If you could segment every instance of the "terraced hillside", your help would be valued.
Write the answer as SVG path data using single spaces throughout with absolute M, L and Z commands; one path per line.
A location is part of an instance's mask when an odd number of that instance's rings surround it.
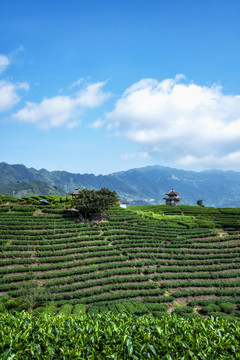
M 127 310 L 138 313 L 166 311 L 170 312 L 179 307 L 185 312 L 202 310 L 206 315 L 213 312 L 230 313 L 239 316 L 240 296 L 240 209 L 219 209 L 184 206 L 176 207 L 162 206 L 132 208 L 128 210 L 113 208 L 109 213 L 109 221 L 104 221 L 98 224 L 80 222 L 75 212 L 47 206 L 9 205 L 0 205 L 0 244 L 1 248 L 0 259 L 0 299 L 5 300 L 8 296 L 17 297 L 24 281 L 34 279 L 39 280 L 49 291 L 45 302 L 54 301 L 58 306 L 82 304 L 89 305 L 93 312 L 108 310 L 121 311 Z M 158 214 L 160 218 L 154 218 L 154 214 Z

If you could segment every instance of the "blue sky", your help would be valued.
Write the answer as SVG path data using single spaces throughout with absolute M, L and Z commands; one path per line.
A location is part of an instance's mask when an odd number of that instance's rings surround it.
M 211 168 L 240 170 L 240 27 L 239 22 L 240 4 L 238 0 L 223 1 L 219 0 L 202 1 L 180 0 L 120 0 L 89 0 L 47 1 L 12 0 L 0 3 L 0 129 L 1 139 L 0 160 L 12 164 L 21 163 L 28 167 L 43 168 L 50 170 L 66 170 L 70 172 L 104 174 L 127 169 L 155 164 L 198 171 Z

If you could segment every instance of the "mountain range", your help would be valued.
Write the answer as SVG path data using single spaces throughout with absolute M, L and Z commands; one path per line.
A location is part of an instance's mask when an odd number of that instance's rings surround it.
M 35 181 L 35 188 L 32 185 L 32 194 L 42 191 L 40 195 L 44 195 L 44 184 L 47 188 L 47 194 L 64 195 L 75 189 L 84 187 L 98 189 L 105 187 L 116 191 L 120 198 L 130 201 L 130 205 L 157 204 L 165 203 L 163 198 L 166 192 L 172 189 L 176 190 L 182 198 L 181 203 L 184 204 L 196 205 L 197 200 L 202 199 L 205 206 L 226 207 L 239 207 L 240 199 L 240 172 L 216 170 L 210 170 L 198 172 L 181 170 L 162 166 L 150 166 L 123 171 L 105 175 L 101 175 L 73 173 L 62 171 L 49 171 L 45 169 L 38 170 L 19 164 L 12 165 L 2 162 L 0 165 L 0 193 L 4 193 L 9 187 L 10 191 L 10 195 L 21 196 L 18 192 L 19 187 L 22 191 L 31 183 Z

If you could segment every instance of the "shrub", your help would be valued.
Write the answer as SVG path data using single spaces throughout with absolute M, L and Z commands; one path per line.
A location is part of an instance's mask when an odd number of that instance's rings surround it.
M 123 304 L 121 303 L 116 303 L 116 308 L 119 313 L 126 313 L 127 311 L 127 310 Z
M 229 314 L 232 314 L 235 310 L 235 308 L 234 304 L 233 304 L 229 302 L 225 302 L 227 303 L 219 303 L 219 306 L 222 312 Z
M 209 314 L 214 312 L 218 312 L 220 311 L 220 307 L 218 305 L 214 304 L 209 304 L 211 305 L 207 305 L 203 307 L 202 306 L 201 313 L 205 315 L 209 315 Z
M 223 319 L 223 318 L 226 319 L 226 318 L 229 319 L 228 315 L 226 315 L 226 313 L 218 311 L 218 312 L 209 313 L 209 316 L 212 316 L 216 318 Z
M 43 312 L 45 308 L 44 306 L 40 306 L 40 307 L 35 308 L 32 313 L 34 316 L 38 316 L 43 313 Z
M 100 313 L 99 312 L 99 306 L 94 304 L 93 304 L 89 306 L 88 310 L 88 314 L 92 315 Z
M 53 315 L 57 313 L 57 306 L 54 304 L 50 304 L 52 305 L 47 305 L 47 306 L 43 308 L 43 310 L 42 314 L 45 315 L 43 314 Z
M 175 313 L 179 315 L 185 314 L 187 313 L 191 313 L 193 312 L 193 308 L 189 306 L 179 306 L 174 310 L 174 314 Z
M 145 315 L 141 317 L 111 314 L 111 313 L 98 314 L 94 316 L 82 315 L 77 318 L 71 315 L 64 317 L 60 315 L 37 318 L 28 313 L 23 312 L 19 314 L 0 313 L 1 334 L 0 351 L 2 359 L 82 359 L 108 359 L 112 358 L 119 359 L 172 359 L 176 360 L 185 359 L 229 359 L 239 359 L 239 341 L 240 323 L 236 321 L 228 321 L 228 319 L 217 319 L 212 318 L 202 319 L 195 318 L 187 319 L 158 313 L 160 320 L 153 316 Z
M 166 312 L 168 308 L 168 305 L 166 304 L 151 303 L 147 303 L 146 305 L 150 313 L 151 312 Z
M 85 314 L 86 312 L 86 305 L 82 304 L 76 304 L 73 309 L 72 312 L 75 315 Z
M 171 315 L 163 311 L 156 311 L 152 313 L 154 314 L 153 315 L 158 318 L 160 319 L 164 317 L 165 318 L 166 317 L 170 317 Z
M 14 298 L 16 299 L 10 299 L 4 303 L 5 308 L 8 310 L 17 310 L 18 307 L 23 304 L 23 299 L 19 298 Z
M 74 306 L 70 304 L 66 304 L 62 306 L 59 311 L 59 314 L 67 315 L 71 314 L 73 307 Z
M 181 314 L 181 317 L 188 320 L 189 318 L 189 320 L 192 319 L 201 319 L 201 315 L 191 312 L 193 313 L 185 313 Z
M 3 303 L 0 303 L 0 313 L 3 312 L 7 311 L 6 308 Z

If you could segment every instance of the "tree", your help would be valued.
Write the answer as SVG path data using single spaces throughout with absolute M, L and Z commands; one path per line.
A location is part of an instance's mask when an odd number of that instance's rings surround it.
M 117 203 L 119 200 L 115 191 L 112 191 L 107 188 L 101 188 L 101 189 L 97 191 L 97 193 L 99 197 L 103 211 L 105 211 L 111 206 Z
M 74 207 L 80 212 L 85 219 L 89 219 L 93 213 L 98 213 L 102 214 L 106 212 L 110 206 L 115 205 L 118 200 L 117 193 L 106 188 L 103 188 L 99 190 L 92 190 L 85 188 L 80 190 L 79 191 L 78 196 L 76 196 L 73 202 Z
M 197 205 L 201 207 L 203 206 L 203 200 L 199 199 L 198 201 L 197 199 Z
M 19 293 L 19 298 L 26 304 L 27 310 L 31 312 L 35 306 L 42 304 L 41 303 L 45 298 L 47 294 L 47 290 L 46 289 L 39 281 L 35 280 L 31 280 L 24 283 Z

